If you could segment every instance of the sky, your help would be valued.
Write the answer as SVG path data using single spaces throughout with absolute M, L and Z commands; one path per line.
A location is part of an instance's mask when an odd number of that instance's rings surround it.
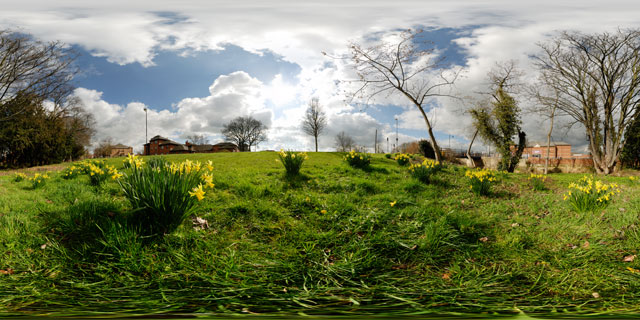
M 77 88 L 74 93 L 96 120 L 95 144 L 104 139 L 132 146 L 139 153 L 145 141 L 145 107 L 148 119 L 148 139 L 159 134 L 182 143 L 189 134 L 205 135 L 212 144 L 223 141 L 222 126 L 237 116 L 252 116 L 269 126 L 268 140 L 258 145 L 258 150 L 274 149 L 313 150 L 314 140 L 301 131 L 301 121 L 310 100 L 316 96 L 327 115 L 328 127 L 319 140 L 320 151 L 333 151 L 335 135 L 342 131 L 352 136 L 358 144 L 372 149 L 377 131 L 385 149 L 387 137 L 394 144 L 397 130 L 399 143 L 427 138 L 426 126 L 421 113 L 404 97 L 395 93 L 366 102 L 350 100 L 347 95 L 355 89 L 350 82 L 355 76 L 352 63 L 347 59 L 350 43 L 373 45 L 406 29 L 424 29 L 424 38 L 433 42 L 434 55 L 446 58 L 446 69 L 462 71 L 451 92 L 462 99 L 442 97 L 429 100 L 426 108 L 441 147 L 466 148 L 473 133 L 470 117 L 465 112 L 471 101 L 487 90 L 487 75 L 498 62 L 515 61 L 524 74 L 523 83 L 535 79 L 537 72 L 531 57 L 540 52 L 539 44 L 550 40 L 560 31 L 567 30 L 593 33 L 640 27 L 640 4 L 635 1 L 528 1 L 436 0 L 358 1 L 344 0 L 302 1 L 142 0 L 136 1 L 22 0 L 3 3 L 0 13 L 0 28 L 31 34 L 42 41 L 61 41 L 81 54 L 76 62 L 81 72 L 73 79 Z M 585 133 L 581 127 L 566 128 L 569 119 L 559 119 L 552 140 L 572 143 L 574 153 L 585 152 Z M 538 115 L 523 112 L 523 128 L 531 142 L 545 140 L 549 124 Z M 524 95 L 516 95 L 520 108 L 526 111 L 533 103 Z M 487 146 L 481 141 L 474 144 L 476 151 L 487 151 Z

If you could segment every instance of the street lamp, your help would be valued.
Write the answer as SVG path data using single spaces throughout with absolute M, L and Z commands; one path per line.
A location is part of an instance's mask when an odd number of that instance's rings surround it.
M 145 143 L 149 142 L 148 141 L 148 116 L 147 111 L 149 110 L 145 107 L 144 106 L 145 116 Z
M 396 147 L 400 146 L 398 144 L 398 119 L 399 118 L 395 117 L 396 125 Z

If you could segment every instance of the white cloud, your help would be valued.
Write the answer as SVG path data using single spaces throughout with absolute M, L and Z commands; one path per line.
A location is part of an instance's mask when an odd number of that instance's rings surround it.
M 176 137 L 188 131 L 207 133 L 217 138 L 221 124 L 238 114 L 250 113 L 272 125 L 272 146 L 310 147 L 309 139 L 300 132 L 298 125 L 305 102 L 313 96 L 319 96 L 336 127 L 321 140 L 322 145 L 331 145 L 336 128 L 345 128 L 364 141 L 374 136 L 370 129 L 386 125 L 353 111 L 344 101 L 344 83 L 337 86 L 336 81 L 354 77 L 343 61 L 328 59 L 320 54 L 322 50 L 335 55 L 345 54 L 349 40 L 362 41 L 374 34 L 389 36 L 391 30 L 418 26 L 468 28 L 472 30 L 455 41 L 466 52 L 468 68 L 456 87 L 459 93 L 470 95 L 482 88 L 486 74 L 496 61 L 517 60 L 525 71 L 532 74 L 529 56 L 537 50 L 536 44 L 557 30 L 570 29 L 592 32 L 611 30 L 617 27 L 638 27 L 640 22 L 637 18 L 638 3 L 623 0 L 574 2 L 553 0 L 529 1 L 476 0 L 454 1 L 381 0 L 304 2 L 293 0 L 270 1 L 268 5 L 257 1 L 222 1 L 186 0 L 178 2 L 168 0 L 136 1 L 79 2 L 75 0 L 25 0 L 6 3 L 0 13 L 0 28 L 19 28 L 44 40 L 58 40 L 78 45 L 115 63 L 138 63 L 151 66 L 156 52 L 167 49 L 186 50 L 221 49 L 224 44 L 230 43 L 259 54 L 267 49 L 302 67 L 298 84 L 288 84 L 277 78 L 267 85 L 245 74 L 232 74 L 218 78 L 212 86 L 210 96 L 185 99 L 176 104 L 175 110 L 149 111 L 150 131 Z M 76 93 L 98 117 L 100 135 L 109 135 L 128 144 L 141 145 L 142 128 L 143 106 L 137 102 L 121 106 L 102 101 L 99 92 L 79 88 Z M 455 100 L 439 99 L 435 113 L 437 131 L 458 136 L 468 136 L 469 118 L 459 112 L 461 104 Z M 387 101 L 405 107 L 405 111 L 401 116 L 403 128 L 425 129 L 421 117 L 401 96 L 393 95 Z M 527 116 L 525 128 L 533 139 L 544 136 L 544 126 L 535 125 L 535 116 Z M 577 128 L 565 138 L 580 144 L 581 133 Z

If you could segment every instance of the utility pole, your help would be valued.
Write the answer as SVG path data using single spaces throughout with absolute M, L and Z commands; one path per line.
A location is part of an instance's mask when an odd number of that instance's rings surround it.
M 396 143 L 395 147 L 398 148 L 399 148 L 398 135 L 398 119 L 399 118 L 395 117 L 396 125 Z
M 147 107 L 144 107 L 145 115 L 145 144 L 148 143 L 148 115 L 147 111 L 148 111 Z M 144 151 L 146 155 L 146 150 L 144 150 Z
M 386 137 L 387 145 L 387 149 L 386 147 L 387 153 L 391 153 L 389 151 L 389 137 Z
M 374 147 L 374 153 L 377 153 L 377 132 L 378 132 L 376 128 L 375 132 Z

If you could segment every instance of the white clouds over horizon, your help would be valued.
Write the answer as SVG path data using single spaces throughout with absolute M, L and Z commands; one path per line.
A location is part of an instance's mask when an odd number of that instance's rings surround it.
M 344 85 L 335 82 L 353 77 L 344 61 L 328 59 L 319 53 L 323 50 L 337 57 L 347 52 L 349 42 L 388 36 L 394 30 L 417 27 L 460 29 L 460 34 L 453 40 L 465 54 L 465 73 L 455 86 L 460 95 L 472 95 L 483 88 L 487 73 L 498 61 L 515 60 L 530 78 L 535 74 L 529 57 L 537 52 L 537 44 L 559 30 L 576 30 L 586 32 L 610 31 L 618 27 L 639 27 L 640 22 L 637 18 L 640 5 L 632 1 L 512 1 L 494 0 L 434 1 L 400 0 L 391 2 L 379 0 L 357 1 L 311 1 L 275 0 L 266 5 L 259 1 L 220 0 L 212 1 L 186 0 L 178 2 L 168 0 L 138 1 L 115 0 L 107 2 L 24 0 L 4 4 L 0 16 L 0 27 L 23 31 L 47 41 L 59 40 L 82 47 L 93 54 L 118 64 L 140 63 L 145 66 L 153 66 L 155 54 L 163 50 L 176 50 L 183 53 L 195 50 L 222 50 L 225 44 L 232 44 L 259 55 L 267 50 L 301 67 L 297 83 L 289 84 L 277 77 L 267 84 L 259 81 L 248 72 L 222 75 L 211 84 L 209 96 L 187 98 L 175 103 L 173 109 L 159 110 L 149 105 L 150 135 L 163 134 L 178 139 L 189 133 L 205 133 L 215 138 L 224 122 L 235 116 L 252 114 L 271 125 L 269 147 L 310 148 L 310 138 L 301 135 L 299 124 L 306 102 L 313 96 L 320 98 L 331 120 L 327 135 L 321 139 L 322 145 L 330 145 L 337 129 L 343 128 L 365 143 L 377 127 L 387 135 L 394 118 L 377 119 L 344 103 Z M 103 100 L 99 91 L 79 88 L 76 93 L 98 120 L 98 138 L 110 136 L 120 142 L 139 146 L 144 138 L 144 105 L 133 101 L 125 105 L 115 105 Z M 465 107 L 455 99 L 438 99 L 434 104 L 435 130 L 444 135 L 468 136 L 470 120 L 461 110 Z M 386 100 L 405 109 L 398 116 L 404 129 L 424 129 L 423 118 L 397 95 Z M 532 139 L 542 137 L 546 129 L 535 116 L 527 115 L 525 128 Z M 560 137 L 574 143 L 580 143 L 582 132 L 578 129 Z

